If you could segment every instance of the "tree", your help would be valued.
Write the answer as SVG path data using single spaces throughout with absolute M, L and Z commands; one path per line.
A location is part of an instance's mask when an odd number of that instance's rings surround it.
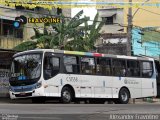
M 14 49 L 23 51 L 24 50 L 39 48 L 49 49 L 60 49 L 71 50 L 86 51 L 90 51 L 94 49 L 94 45 L 96 40 L 97 40 L 100 35 L 100 33 L 99 32 L 103 24 L 101 21 L 98 25 L 97 23 L 98 17 L 98 13 L 95 17 L 93 21 L 92 25 L 88 25 L 88 22 L 90 18 L 85 16 L 86 17 L 81 18 L 83 11 L 80 11 L 72 18 L 70 20 L 66 18 L 61 14 L 60 17 L 61 21 L 60 23 L 52 24 L 48 24 L 48 26 L 52 27 L 52 32 L 48 31 L 47 28 L 47 24 L 44 28 L 44 32 L 42 33 L 40 33 L 39 29 L 35 28 L 34 27 L 35 35 L 32 37 L 31 38 L 32 40 L 22 43 L 15 47 Z M 83 24 L 85 25 L 83 26 L 79 26 Z
M 79 11 L 71 20 L 65 18 L 61 13 L 60 17 L 61 21 L 60 23 L 49 24 L 48 26 L 51 26 L 54 31 L 53 33 L 48 32 L 46 26 L 44 28 L 44 32 L 42 33 L 40 33 L 39 29 L 34 28 L 35 34 L 32 38 L 31 36 L 31 40 L 24 42 L 15 47 L 14 49 L 19 50 L 25 50 L 37 48 L 49 48 L 53 49 L 55 48 L 60 49 L 64 49 L 64 48 L 68 41 L 68 39 L 73 38 L 75 34 L 74 32 L 78 27 L 80 25 L 84 23 L 84 22 L 89 20 L 89 17 L 81 18 L 80 19 L 81 15 L 82 17 L 83 11 Z
M 36 47 L 36 42 L 34 41 L 25 41 L 27 42 L 23 42 L 12 49 L 19 51 L 23 51 L 26 50 L 35 49 Z
M 100 31 L 102 27 L 104 24 L 104 22 L 97 22 L 98 20 L 98 15 L 99 17 L 98 13 L 97 13 L 94 19 L 92 24 L 90 25 L 88 25 L 88 21 L 86 21 L 84 22 L 84 26 L 79 27 L 76 32 L 73 32 L 77 35 L 74 36 L 74 40 L 69 41 L 66 47 L 66 49 L 81 51 L 91 51 L 95 50 L 95 45 L 96 41 L 100 36 Z
M 57 44 L 58 42 L 58 45 L 57 45 L 59 49 L 65 49 L 67 44 L 68 44 L 69 40 L 74 38 L 74 37 L 78 35 L 79 37 L 79 34 L 76 34 L 76 32 L 79 26 L 85 22 L 89 20 L 89 17 L 79 18 L 82 16 L 83 12 L 83 10 L 79 12 L 72 18 L 70 19 L 72 20 L 65 19 L 63 15 L 61 16 L 62 22 L 57 24 L 52 24 L 52 28 L 57 32 L 54 37 L 51 41 L 52 49 L 54 45 L 55 47 L 55 40 Z

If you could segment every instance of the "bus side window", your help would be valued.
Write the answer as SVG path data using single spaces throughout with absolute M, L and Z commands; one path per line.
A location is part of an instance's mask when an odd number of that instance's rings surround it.
M 133 60 L 128 60 L 127 63 L 127 76 L 130 77 L 140 77 L 140 68 L 139 61 Z
M 107 76 L 111 75 L 111 63 L 110 59 L 104 58 L 97 58 L 97 74 L 102 75 L 107 75 Z
M 66 73 L 70 73 L 75 74 L 79 73 L 80 69 L 79 71 L 78 57 L 69 55 L 65 55 L 64 57 L 63 55 L 64 67 L 64 72 Z
M 142 66 L 142 71 L 141 69 L 142 73 L 142 77 L 148 78 L 152 77 L 153 71 L 153 63 L 152 62 L 148 62 L 144 61 L 145 62 L 141 62 Z
M 113 72 L 113 75 L 116 76 L 120 76 L 125 77 L 126 75 L 126 65 L 125 60 L 119 59 L 113 59 L 112 62 L 112 66 L 113 70 L 112 68 Z
M 95 59 L 94 58 L 86 57 L 81 57 L 81 70 L 82 74 L 95 74 Z
M 59 58 L 55 57 L 48 57 L 48 56 L 44 58 L 44 79 L 47 80 L 53 77 L 59 73 L 60 65 L 60 63 Z

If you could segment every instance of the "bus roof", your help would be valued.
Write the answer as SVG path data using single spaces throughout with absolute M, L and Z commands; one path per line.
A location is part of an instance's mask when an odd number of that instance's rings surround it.
M 77 55 L 85 56 L 98 57 L 106 57 L 117 58 L 128 59 L 143 60 L 153 60 L 153 58 L 142 56 L 144 57 L 134 56 L 119 55 L 107 54 L 100 53 L 92 52 L 94 53 L 90 52 L 86 52 L 74 51 L 63 50 L 53 49 L 36 49 L 32 50 L 29 50 L 17 53 L 12 57 L 18 56 L 22 54 L 30 53 L 41 52 L 51 52 L 64 54 Z

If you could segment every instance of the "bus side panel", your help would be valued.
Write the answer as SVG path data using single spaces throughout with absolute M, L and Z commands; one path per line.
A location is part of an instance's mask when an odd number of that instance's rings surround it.
M 72 86 L 76 94 L 76 96 L 80 96 L 80 83 L 81 85 L 80 75 L 76 75 L 64 74 L 59 74 L 50 79 L 45 81 L 45 83 L 47 86 L 45 89 L 46 96 L 58 97 L 62 96 L 61 95 L 62 88 L 66 85 L 68 85 Z
M 61 86 L 61 80 L 62 76 L 63 75 L 59 74 L 54 77 L 48 80 L 44 80 L 46 81 L 44 82 L 47 87 L 46 87 L 44 91 L 45 91 L 46 96 L 55 97 L 60 97 L 60 91 L 59 90 Z
M 99 76 L 95 77 L 95 83 L 94 81 L 92 86 L 94 87 L 94 97 L 97 98 L 112 98 L 113 97 L 112 94 L 112 85 L 113 81 L 112 83 L 112 77 L 106 76 Z
M 81 76 L 81 80 L 80 93 L 81 93 L 80 96 L 84 98 L 86 97 L 90 97 L 93 98 L 94 97 L 94 93 L 92 84 L 94 83 L 91 83 L 95 81 L 95 77 L 88 75 L 83 75 Z
M 146 78 L 142 78 L 142 84 L 143 82 L 142 87 L 142 97 L 145 97 L 154 96 L 154 88 L 156 88 L 155 83 L 154 85 L 154 81 L 156 84 L 156 79 Z
M 80 88 L 81 93 L 81 97 L 97 98 L 112 98 L 112 87 L 111 89 L 112 83 L 112 77 L 102 76 L 85 75 L 84 75 L 81 78 L 81 90 Z
M 124 81 L 125 86 L 127 86 L 130 92 L 131 99 L 132 98 L 141 98 L 142 96 L 142 79 L 140 78 L 130 77 L 126 77 L 126 79 Z
M 130 93 L 131 98 L 140 98 L 142 93 L 141 86 L 141 79 L 139 78 L 123 77 L 113 77 L 113 98 L 118 98 L 119 92 L 122 87 L 124 87 L 128 88 L 128 89 Z

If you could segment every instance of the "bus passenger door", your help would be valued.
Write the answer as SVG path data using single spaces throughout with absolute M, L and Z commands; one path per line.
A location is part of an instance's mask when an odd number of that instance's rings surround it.
M 99 57 L 101 58 L 97 58 L 97 62 L 96 69 L 97 67 L 96 71 L 97 77 L 94 77 L 95 80 L 93 81 L 94 91 L 94 97 L 97 98 L 112 98 L 112 84 L 113 82 L 111 74 L 111 59 L 109 58 L 103 58 Z
M 90 98 L 94 97 L 93 83 L 95 79 L 96 70 L 95 63 L 95 58 L 91 57 L 87 57 L 89 56 L 85 57 L 81 57 L 80 62 L 81 60 L 81 72 L 83 75 L 81 78 L 81 90 L 80 88 L 81 93 L 81 97 L 92 97 Z
M 80 87 L 81 97 L 93 97 L 93 93 L 91 83 L 92 81 L 90 80 L 94 80 L 92 79 L 94 78 L 88 75 L 83 75 L 81 78 L 81 86 Z
M 60 56 L 59 56 L 55 54 L 50 52 L 46 52 L 48 53 L 45 53 L 43 65 L 43 77 L 45 81 L 46 86 L 45 88 L 45 92 L 46 96 L 58 96 L 59 94 L 58 95 L 59 91 L 59 80 L 57 74 L 59 73 L 60 69 Z
M 155 82 L 156 84 L 156 79 L 153 68 L 154 68 L 153 66 L 153 62 L 149 61 L 142 61 L 141 64 L 141 69 L 142 79 L 141 77 L 142 81 L 142 97 L 145 97 L 154 96 L 154 90 L 156 86 Z

